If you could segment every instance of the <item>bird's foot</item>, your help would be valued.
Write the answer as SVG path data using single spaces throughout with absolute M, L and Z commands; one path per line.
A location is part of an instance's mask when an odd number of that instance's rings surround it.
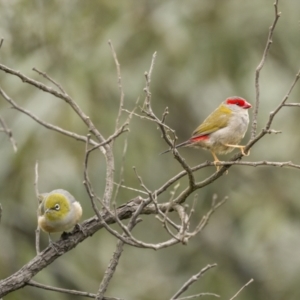
M 75 230 L 76 231 L 77 230 L 82 232 L 85 237 L 87 237 L 87 234 L 83 227 L 83 226 L 78 223 L 75 225 L 74 231 Z
M 66 240 L 71 234 L 71 232 L 65 232 L 65 231 L 61 234 L 61 238 L 64 240 Z
M 215 160 L 213 163 L 217 170 L 218 173 L 221 168 L 222 167 L 218 164 L 221 163 L 219 160 Z
M 60 251 L 59 251 L 57 243 L 53 241 L 50 239 L 49 240 L 49 246 L 58 254 L 60 254 Z
M 244 149 L 246 148 L 246 146 L 238 145 L 224 144 L 225 146 L 234 148 L 238 148 L 240 149 L 243 156 L 249 156 L 250 154 L 250 150 L 247 151 L 247 154 Z
M 250 155 L 250 151 L 249 149 L 246 153 L 245 151 L 245 147 L 247 146 L 241 146 L 240 150 L 241 148 L 241 154 L 242 152 L 243 156 L 249 156 Z

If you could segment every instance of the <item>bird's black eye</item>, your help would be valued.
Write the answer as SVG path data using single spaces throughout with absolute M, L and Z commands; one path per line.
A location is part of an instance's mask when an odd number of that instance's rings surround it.
M 57 212 L 60 208 L 60 205 L 59 204 L 55 204 L 54 208 Z

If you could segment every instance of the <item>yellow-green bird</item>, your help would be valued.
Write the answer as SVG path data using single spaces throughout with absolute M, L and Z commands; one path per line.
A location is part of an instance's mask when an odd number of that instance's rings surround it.
M 50 234 L 51 233 L 69 231 L 78 223 L 82 215 L 82 208 L 80 204 L 68 191 L 61 189 L 57 189 L 48 193 L 44 193 L 39 196 L 41 202 L 39 206 L 39 210 L 38 223 L 39 227 L 45 232 L 49 234 L 49 241 L 51 241 Z
M 239 148 L 244 156 L 245 154 L 244 149 L 246 147 L 238 144 L 244 136 L 248 128 L 249 120 L 248 109 L 251 108 L 251 104 L 241 97 L 237 96 L 232 96 L 223 101 L 216 110 L 211 113 L 194 131 L 191 138 L 188 140 L 175 146 L 175 148 L 184 147 L 195 147 L 210 150 L 214 158 L 214 162 L 215 166 L 219 161 L 216 154 L 225 154 L 230 152 L 235 148 Z M 169 149 L 163 153 L 169 152 L 172 149 Z

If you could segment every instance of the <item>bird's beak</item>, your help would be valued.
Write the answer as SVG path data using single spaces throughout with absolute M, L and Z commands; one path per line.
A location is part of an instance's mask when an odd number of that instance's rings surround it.
M 243 107 L 245 109 L 251 108 L 252 106 L 250 103 L 246 102 L 245 103 Z

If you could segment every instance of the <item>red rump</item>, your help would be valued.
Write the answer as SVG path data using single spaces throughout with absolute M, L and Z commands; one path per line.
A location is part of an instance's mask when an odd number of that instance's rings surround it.
M 209 139 L 209 135 L 199 135 L 201 136 L 196 136 L 191 138 L 190 141 L 193 142 L 198 142 L 203 140 L 207 140 Z

